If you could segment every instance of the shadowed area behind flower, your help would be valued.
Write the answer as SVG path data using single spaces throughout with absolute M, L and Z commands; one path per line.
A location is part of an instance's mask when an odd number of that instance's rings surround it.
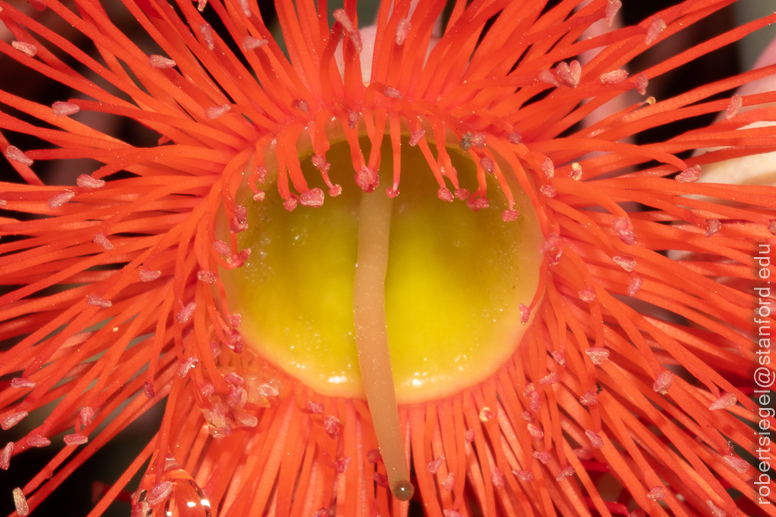
M 0 450 L 0 468 L 13 472 L 35 450 L 66 444 L 45 469 L 28 479 L 13 478 L 16 513 L 26 515 L 109 440 L 166 398 L 167 406 L 157 433 L 93 510 L 99 516 L 135 475 L 143 478 L 132 505 L 135 515 L 160 514 L 183 497 L 180 480 L 193 483 L 188 492 L 206 496 L 214 515 L 427 515 L 437 517 L 516 515 L 773 515 L 772 496 L 756 492 L 752 427 L 759 422 L 750 371 L 764 345 L 752 336 L 756 252 L 776 235 L 774 188 L 697 182 L 704 168 L 715 162 L 774 151 L 774 128 L 748 126 L 773 117 L 774 92 L 732 96 L 738 87 L 776 72 L 774 65 L 692 89 L 673 98 L 648 96 L 660 78 L 772 21 L 773 16 L 720 34 L 647 66 L 638 60 L 652 47 L 666 48 L 706 17 L 734 2 L 706 0 L 676 3 L 634 25 L 579 39 L 591 23 L 614 21 L 619 1 L 537 3 L 532 1 L 397 2 L 380 8 L 368 83 L 361 77 L 365 46 L 353 2 L 333 12 L 333 23 L 310 0 L 276 2 L 288 58 L 275 42 L 255 1 L 124 1 L 136 39 L 114 26 L 116 12 L 94 0 L 65 3 L 35 0 L 40 12 L 1 1 L 0 19 L 13 35 L 0 50 L 29 74 L 62 84 L 52 102 L 28 101 L 28 92 L 0 92 L 0 145 L 16 177 L 0 184 L 0 339 L 4 341 L 0 422 L 4 431 L 24 431 Z M 520 218 L 511 185 L 519 184 L 534 208 L 542 234 L 539 293 L 520 309 L 520 321 L 532 321 L 513 355 L 487 379 L 444 398 L 399 406 L 399 426 L 416 495 L 411 504 L 392 499 L 368 405 L 359 399 L 321 395 L 245 345 L 243 318 L 228 302 L 219 270 L 240 269 L 256 251 L 242 241 L 248 205 L 271 197 L 286 210 L 314 212 L 340 195 L 329 147 L 347 141 L 357 189 L 378 196 L 403 196 L 403 147 L 417 145 L 438 188 L 435 203 L 459 203 L 474 211 L 491 211 L 496 188 L 506 201 L 496 214 L 507 226 Z M 42 178 L 46 163 L 91 163 L 73 185 Z M 159 141 L 129 141 L 103 121 L 131 121 Z M 720 114 L 729 115 L 709 126 L 666 135 L 676 121 Z M 471 161 L 477 181 L 460 183 L 447 144 Z M 625 108 L 583 128 L 590 112 L 625 94 Z M 375 179 L 387 153 L 393 156 L 392 182 L 378 188 Z M 302 169 L 300 149 L 312 150 L 314 170 Z M 443 35 L 428 52 L 441 16 Z M 581 64 L 576 57 L 599 48 L 599 54 Z M 218 234 L 217 218 L 228 220 L 229 230 Z

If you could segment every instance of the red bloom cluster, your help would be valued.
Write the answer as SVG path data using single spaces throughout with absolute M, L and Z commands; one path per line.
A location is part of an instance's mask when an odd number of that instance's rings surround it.
M 133 501 L 133 516 L 194 508 L 204 515 L 383 516 L 419 512 L 436 517 L 519 515 L 730 515 L 775 513 L 776 496 L 755 492 L 749 455 L 757 449 L 752 373 L 761 344 L 752 335 L 757 282 L 754 256 L 776 235 L 776 188 L 703 183 L 707 165 L 776 150 L 776 128 L 750 124 L 774 119 L 776 92 L 734 96 L 735 88 L 776 72 L 774 64 L 663 101 L 648 97 L 583 128 L 587 115 L 627 92 L 647 93 L 650 80 L 768 24 L 774 16 L 733 29 L 643 71 L 628 70 L 632 59 L 733 1 L 686 0 L 634 26 L 580 38 L 592 24 L 615 18 L 620 1 L 457 0 L 446 12 L 443 34 L 435 28 L 446 2 L 383 2 L 372 41 L 360 31 L 354 1 L 327 19 L 325 0 L 276 0 L 288 58 L 266 28 L 255 0 L 175 0 L 123 0 L 123 6 L 160 48 L 148 54 L 117 28 L 99 0 L 30 0 L 47 18 L 0 1 L 0 18 L 15 40 L 0 43 L 0 53 L 80 94 L 47 107 L 0 90 L 0 148 L 22 181 L 0 182 L 0 338 L 6 344 L 0 357 L 0 423 L 6 431 L 53 402 L 41 424 L 0 452 L 0 468 L 9 469 L 29 447 L 46 447 L 62 432 L 65 446 L 42 472 L 13 491 L 17 514 L 24 516 L 108 440 L 166 396 L 166 415 L 156 436 L 92 512 L 102 513 L 150 457 L 154 457 Z M 516 224 L 513 186 L 519 184 L 536 212 L 542 235 L 539 293 L 519 314 L 530 326 L 512 357 L 488 379 L 446 398 L 399 406 L 399 421 L 419 506 L 393 499 L 366 401 L 320 395 L 243 344 L 240 315 L 230 313 L 220 272 L 252 265 L 251 248 L 238 246 L 238 235 L 249 225 L 248 208 L 236 200 L 250 187 L 254 203 L 279 195 L 286 210 L 311 210 L 328 201 L 320 182 L 332 198 L 348 187 L 387 197 L 401 196 L 403 151 L 418 147 L 439 187 L 437 202 L 463 202 L 476 212 L 503 195 L 503 224 Z M 78 120 L 84 111 L 137 121 L 159 135 L 158 145 L 139 148 Z M 726 114 L 712 125 L 658 143 L 635 146 L 626 138 L 677 120 L 722 112 Z M 84 158 L 101 163 L 73 185 L 45 185 L 34 172 L 40 162 Z M 349 143 L 353 185 L 335 183 L 328 153 L 338 138 Z M 477 169 L 473 188 L 465 189 L 452 165 L 451 144 Z M 82 33 L 97 49 L 91 55 L 50 28 L 55 18 Z M 391 145 L 393 179 L 387 190 L 377 189 L 384 140 Z M 10 145 L 19 132 L 51 144 L 35 150 Z M 590 50 L 600 51 L 585 63 L 578 56 Z M 307 160 L 317 172 L 314 180 L 302 165 Z M 219 32 L 202 15 L 221 20 Z M 223 212 L 229 230 L 216 228 Z

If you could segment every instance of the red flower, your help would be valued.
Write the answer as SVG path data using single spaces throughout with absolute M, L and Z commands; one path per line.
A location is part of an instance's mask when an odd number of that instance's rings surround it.
M 28 447 L 47 447 L 62 432 L 65 446 L 44 471 L 13 492 L 17 513 L 24 516 L 107 441 L 166 396 L 166 413 L 158 433 L 94 509 L 99 515 L 150 458 L 154 458 L 133 499 L 133 514 L 193 511 L 223 515 L 566 515 L 727 515 L 758 511 L 776 515 L 747 458 L 767 439 L 749 426 L 776 424 L 754 387 L 752 370 L 771 376 L 769 340 L 769 243 L 776 231 L 776 188 L 704 183 L 703 169 L 723 161 L 774 151 L 776 129 L 748 125 L 772 119 L 774 93 L 733 96 L 733 89 L 775 72 L 776 64 L 708 85 L 672 99 L 644 99 L 582 128 L 590 112 L 630 91 L 645 95 L 650 80 L 773 21 L 775 15 L 715 37 L 644 71 L 628 70 L 631 59 L 731 2 L 688 0 L 633 26 L 580 38 L 591 24 L 616 17 L 619 0 L 583 2 L 458 1 L 449 10 L 441 39 L 434 30 L 445 2 L 385 2 L 373 32 L 360 32 L 354 2 L 326 17 L 324 2 L 277 0 L 288 60 L 264 24 L 256 3 L 248 0 L 187 1 L 125 0 L 123 5 L 159 48 L 147 53 L 121 32 L 96 0 L 77 1 L 74 10 L 54 0 L 34 1 L 47 9 L 47 23 L 3 3 L 0 18 L 16 38 L 0 50 L 30 69 L 80 93 L 47 107 L 0 91 L 0 148 L 23 182 L 0 182 L 0 284 L 0 338 L 8 343 L 0 361 L 3 430 L 38 412 L 43 422 L 0 453 L 0 468 L 10 469 Z M 80 111 L 136 121 L 158 135 L 158 144 L 139 148 L 79 121 Z M 634 145 L 626 138 L 680 119 L 725 112 L 716 123 L 658 143 Z M 45 185 L 35 172 L 41 162 L 83 158 L 101 164 L 72 185 Z M 92 56 L 49 28 L 55 17 L 74 27 L 98 49 Z M 34 150 L 10 146 L 20 132 L 50 144 Z M 582 64 L 577 56 L 596 48 L 601 52 Z M 414 485 L 416 506 L 403 501 Z M 100 78 L 100 87 L 72 64 Z M 771 462 L 769 449 L 757 461 Z

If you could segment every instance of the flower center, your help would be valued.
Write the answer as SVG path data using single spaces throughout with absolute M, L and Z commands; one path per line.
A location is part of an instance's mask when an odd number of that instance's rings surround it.
M 437 196 L 438 186 L 422 153 L 405 140 L 402 146 L 401 192 L 389 205 L 388 258 L 384 292 L 384 307 L 397 402 L 411 403 L 443 397 L 484 380 L 511 356 L 527 326 L 521 323 L 520 305 L 530 306 L 538 286 L 542 237 L 533 208 L 520 188 L 512 184 L 520 217 L 507 223 L 500 218 L 508 203 L 494 181 L 489 183 L 489 208 L 474 212 L 463 202 L 443 202 Z M 390 141 L 384 141 L 379 186 L 373 193 L 365 193 L 356 185 L 348 143 L 334 143 L 327 154 L 332 182 L 342 185 L 342 194 L 315 209 L 302 206 L 289 213 L 278 195 L 268 195 L 262 203 L 243 200 L 248 207 L 248 229 L 238 234 L 239 247 L 253 250 L 244 267 L 222 272 L 231 311 L 242 314 L 241 334 L 245 343 L 266 359 L 325 396 L 365 397 L 359 366 L 354 323 L 354 289 L 359 251 L 360 209 L 362 196 L 386 196 L 385 189 L 391 185 L 392 157 Z M 467 155 L 455 148 L 448 148 L 462 188 L 477 189 L 476 166 Z M 301 160 L 305 178 L 321 178 L 309 157 Z M 361 139 L 365 154 L 369 153 L 369 140 Z
M 508 203 L 494 181 L 490 181 L 490 207 L 475 213 L 462 202 L 443 203 L 437 196 L 438 186 L 422 153 L 403 139 L 401 193 L 388 205 L 387 266 L 383 294 L 387 331 L 397 402 L 410 403 L 444 397 L 485 379 L 510 357 L 526 329 L 521 323 L 520 305 L 530 306 L 537 289 L 542 238 L 533 208 L 519 187 L 512 185 L 520 217 L 507 223 L 500 218 Z M 359 252 L 359 231 L 368 236 L 372 230 L 359 214 L 362 196 L 385 196 L 385 188 L 391 186 L 392 156 L 389 138 L 383 142 L 379 187 L 367 195 L 356 184 L 348 143 L 334 143 L 327 154 L 332 182 L 343 185 L 343 194 L 314 209 L 303 206 L 289 213 L 280 197 L 269 195 L 262 204 L 240 199 L 248 206 L 248 229 L 238 234 L 239 248 L 251 247 L 252 255 L 243 267 L 222 273 L 231 309 L 242 314 L 242 339 L 260 355 L 323 395 L 364 398 L 354 323 L 354 293 Z M 463 188 L 477 189 L 477 169 L 470 156 L 455 148 L 447 148 Z M 321 178 L 309 157 L 300 161 L 306 178 Z M 370 143 L 365 137 L 360 143 L 366 155 Z

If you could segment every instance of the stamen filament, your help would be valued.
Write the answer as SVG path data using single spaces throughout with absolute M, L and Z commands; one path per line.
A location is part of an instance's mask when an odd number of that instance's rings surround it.
M 409 480 L 409 470 L 405 456 L 388 345 L 385 310 L 385 279 L 388 260 L 392 199 L 382 194 L 364 192 L 361 197 L 359 216 L 358 248 L 354 290 L 354 319 L 359 365 L 376 435 L 392 492 L 397 499 L 404 501 L 411 499 L 414 490 Z

